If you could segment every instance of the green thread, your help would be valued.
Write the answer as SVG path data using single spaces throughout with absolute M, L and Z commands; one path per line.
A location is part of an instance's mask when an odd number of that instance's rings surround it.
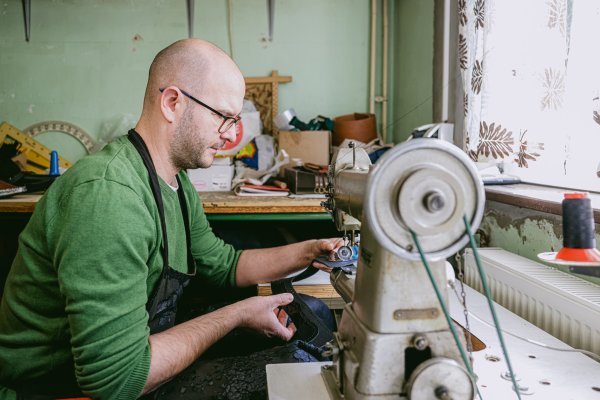
M 414 231 L 410 230 L 414 242 L 418 250 L 426 271 L 431 282 L 451 332 L 466 368 L 477 391 L 478 397 L 482 400 L 481 394 L 476 383 L 475 376 L 465 351 L 459 338 L 441 293 L 435 281 L 429 264 L 426 259 L 417 236 Z
M 485 296 L 488 302 L 489 308 L 493 318 L 495 327 L 508 368 L 513 386 L 519 400 L 521 400 L 519 389 L 517 385 L 515 376 L 501 330 L 499 321 L 496 314 L 486 276 L 482 267 L 480 259 L 477 250 L 471 227 L 466 216 L 463 216 L 463 219 L 475 260 L 480 277 Z

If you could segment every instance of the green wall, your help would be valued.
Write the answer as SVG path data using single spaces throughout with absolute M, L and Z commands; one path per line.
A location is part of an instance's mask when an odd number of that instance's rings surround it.
M 498 247 L 538 262 L 537 254 L 542 252 L 559 251 L 563 246 L 562 217 L 560 216 L 491 201 L 487 201 L 485 215 L 478 231 L 481 245 L 483 247 Z M 577 274 L 576 276 L 600 285 L 600 278 Z M 600 243 L 600 226 L 596 223 L 596 241 Z M 568 267 L 558 266 L 561 271 L 569 273 Z
M 70 0 L 32 1 L 31 42 L 25 41 L 21 0 L 6 0 L 0 3 L 0 118 L 20 128 L 45 120 L 63 120 L 76 124 L 97 138 L 115 129 L 121 131 L 135 122 L 140 113 L 148 66 L 156 53 L 171 42 L 188 36 L 185 0 Z M 275 5 L 274 37 L 272 42 L 265 40 L 268 30 L 267 8 L 265 0 L 232 0 L 231 24 L 233 55 L 245 76 L 263 76 L 275 69 L 282 75 L 292 75 L 293 82 L 280 86 L 280 111 L 293 106 L 300 118 L 308 120 L 319 114 L 333 117 L 351 112 L 368 110 L 369 39 L 369 0 L 276 0 Z M 230 53 L 227 22 L 227 0 L 195 0 L 195 36 L 210 40 Z M 65 157 L 75 161 L 84 154 L 83 148 L 74 140 L 61 134 L 39 135 L 40 142 L 59 149 Z
M 42 121 L 57 119 L 75 123 L 97 138 L 113 130 L 122 130 L 134 123 L 140 111 L 148 66 L 156 52 L 173 41 L 187 36 L 187 19 L 184 0 L 72 0 L 32 1 L 31 42 L 25 42 L 21 0 L 4 0 L 0 5 L 0 121 L 6 120 L 20 128 Z M 309 119 L 319 114 L 334 116 L 368 109 L 370 0 L 276 0 L 273 42 L 265 41 L 268 30 L 266 2 L 262 0 L 232 0 L 232 34 L 233 56 L 246 76 L 268 75 L 275 68 L 280 74 L 293 76 L 293 82 L 280 86 L 280 110 L 294 107 L 301 118 Z M 389 136 L 396 142 L 404 140 L 416 126 L 432 122 L 434 0 L 378 0 L 380 24 L 383 1 L 388 1 L 390 15 L 389 120 Z M 481 229 L 487 237 L 487 245 L 500 247 L 532 259 L 539 252 L 557 248 L 561 242 L 560 221 L 554 216 L 520 210 L 515 207 L 490 204 Z M 195 36 L 210 40 L 229 52 L 226 0 L 196 0 Z M 83 147 L 65 135 L 48 133 L 40 136 L 39 140 L 62 151 L 66 157 L 75 160 L 84 154 Z M 382 52 L 378 42 L 378 56 Z M 378 75 L 382 65 L 378 62 Z
M 433 86 L 433 44 L 434 22 L 434 0 L 399 0 L 394 3 L 394 35 L 392 40 L 394 63 L 392 71 L 393 77 L 391 121 L 389 121 L 395 143 L 405 140 L 415 127 L 432 122 L 433 114 L 432 98 Z

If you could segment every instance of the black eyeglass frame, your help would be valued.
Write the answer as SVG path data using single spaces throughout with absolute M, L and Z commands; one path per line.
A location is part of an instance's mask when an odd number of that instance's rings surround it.
M 226 132 L 239 122 L 241 119 L 240 115 L 234 116 L 235 117 L 225 115 L 206 104 L 200 100 L 191 95 L 182 89 L 178 88 L 184 95 L 205 108 L 216 114 L 224 120 L 219 127 L 218 130 L 219 133 L 222 134 Z M 165 89 L 163 88 L 158 89 L 162 93 Z M 229 123 L 228 121 L 233 121 Z

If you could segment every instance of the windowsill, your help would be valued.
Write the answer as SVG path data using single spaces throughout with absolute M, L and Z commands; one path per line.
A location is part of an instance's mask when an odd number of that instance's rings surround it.
M 558 215 L 562 215 L 562 202 L 564 193 L 569 192 L 578 192 L 575 190 L 528 184 L 516 184 L 514 185 L 495 185 L 485 186 L 486 200 L 497 202 L 520 207 L 548 213 Z M 592 203 L 594 218 L 595 222 L 600 224 L 600 194 L 596 193 L 588 193 Z

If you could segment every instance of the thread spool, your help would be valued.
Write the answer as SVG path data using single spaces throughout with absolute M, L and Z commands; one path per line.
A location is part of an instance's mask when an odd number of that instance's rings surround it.
M 53 150 L 51 153 L 50 167 L 49 174 L 51 176 L 58 176 L 60 175 L 59 168 L 59 160 L 57 151 Z
M 594 217 L 590 199 L 586 193 L 565 193 L 562 203 L 563 227 L 563 247 L 558 253 L 542 253 L 538 255 L 541 260 L 552 263 L 561 265 L 578 266 L 600 266 L 600 252 L 596 248 Z
M 596 248 L 594 221 L 591 202 L 586 193 L 566 193 L 562 202 L 563 220 L 563 247 L 556 255 L 556 260 L 583 262 L 600 262 L 600 253 Z

